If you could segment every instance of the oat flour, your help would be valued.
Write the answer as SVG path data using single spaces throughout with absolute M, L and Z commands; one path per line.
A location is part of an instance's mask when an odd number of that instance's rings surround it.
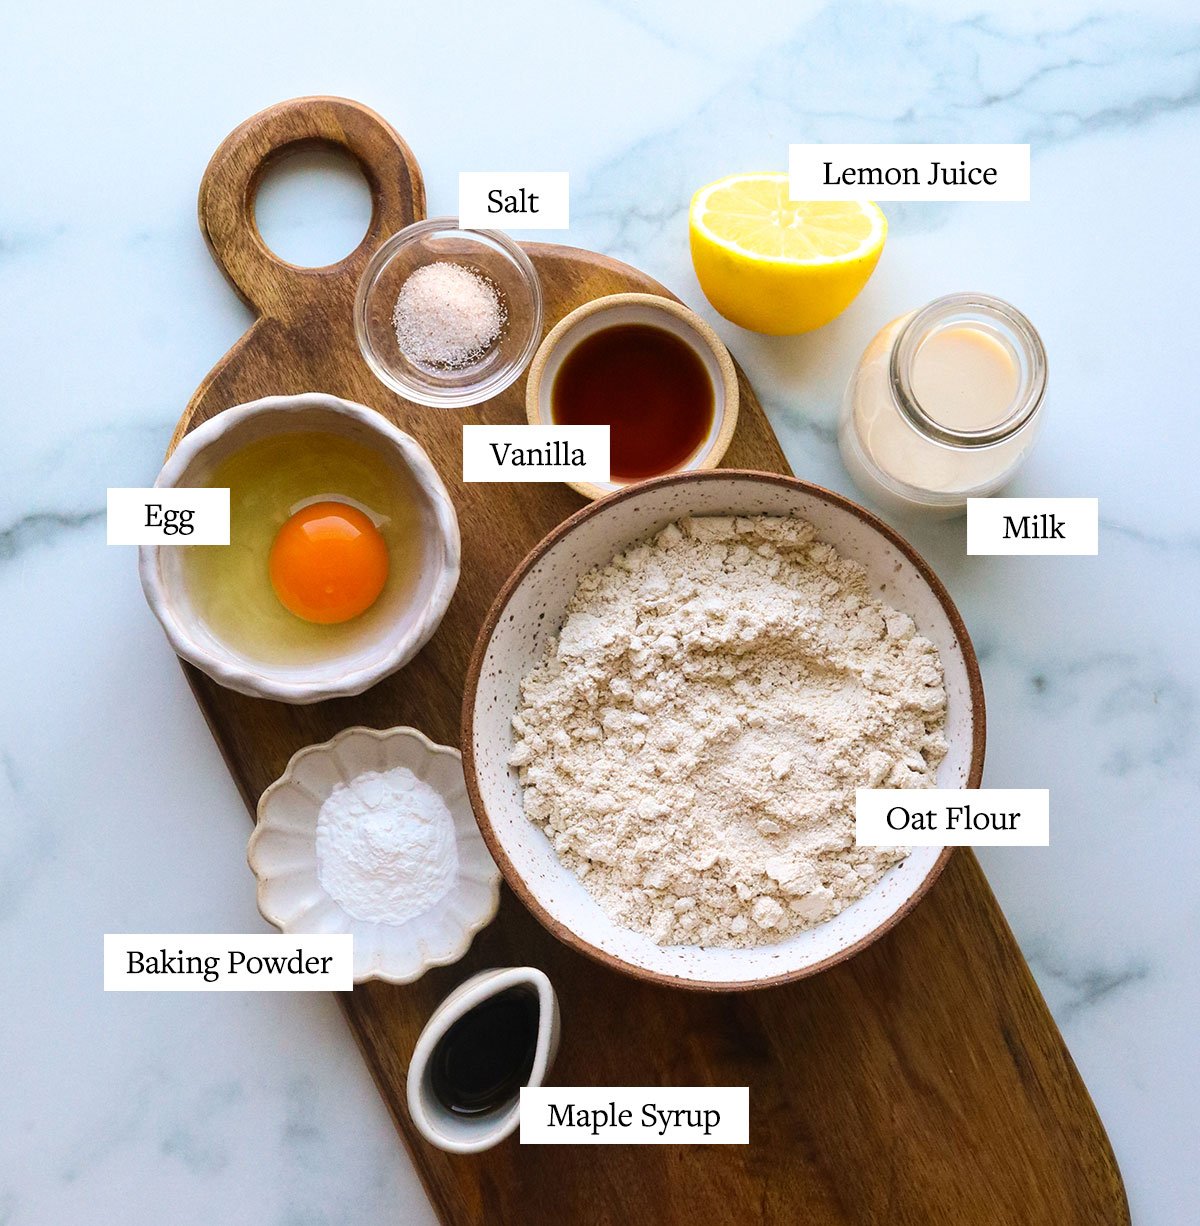
M 558 852 L 615 921 L 667 944 L 746 946 L 774 941 L 836 915 L 908 854 L 904 848 L 857 848 L 853 839 L 855 786 L 930 787 L 944 753 L 945 692 L 938 650 L 915 632 L 912 619 L 872 597 L 862 567 L 816 539 L 812 525 L 792 517 L 686 518 L 582 577 L 557 640 L 523 683 L 511 764 L 520 769 L 526 815 L 546 832 Z

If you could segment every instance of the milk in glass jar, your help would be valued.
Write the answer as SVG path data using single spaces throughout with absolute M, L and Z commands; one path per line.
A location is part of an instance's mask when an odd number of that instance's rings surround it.
M 846 390 L 839 425 L 839 446 L 846 467 L 863 492 L 892 512 L 950 516 L 964 511 L 967 498 L 991 495 L 1007 484 L 1030 451 L 1040 427 L 1047 380 L 1046 354 L 1037 332 L 1023 314 L 1001 299 L 977 293 L 947 295 L 886 325 L 868 345 Z

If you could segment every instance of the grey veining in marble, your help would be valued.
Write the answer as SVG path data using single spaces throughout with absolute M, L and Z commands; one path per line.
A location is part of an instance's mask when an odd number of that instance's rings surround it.
M 453 213 L 460 168 L 569 169 L 573 180 L 571 242 L 623 257 L 653 273 L 711 320 L 749 371 L 797 473 L 853 495 L 833 438 L 839 396 L 859 351 L 888 319 L 943 292 L 977 287 L 1014 300 L 1039 326 L 1051 357 L 1051 397 L 1043 439 L 1011 492 L 1101 498 L 1099 558 L 966 558 L 962 524 L 902 525 L 949 585 L 980 648 L 989 707 L 988 784 L 1052 789 L 1051 847 L 985 852 L 983 864 L 1109 1129 L 1139 1226 L 1186 1226 L 1195 1220 L 1197 932 L 1200 867 L 1197 616 L 1200 558 L 1194 457 L 1200 442 L 1195 396 L 1196 199 L 1200 199 L 1200 22 L 1192 4 L 985 0 L 968 10 L 947 1 L 698 4 L 677 0 L 520 0 L 512 4 L 146 5 L 53 0 L 6 12 L 0 87 L 7 119 L 0 137 L 0 404 L 5 430 L 0 455 L 0 927 L 9 1005 L 1 1032 L 0 1226 L 122 1221 L 131 1226 L 253 1221 L 271 1226 L 432 1222 L 431 1212 L 332 1000 L 300 995 L 105 995 L 99 986 L 103 931 L 262 931 L 244 856 L 247 816 L 138 587 L 132 551 L 104 546 L 105 487 L 150 483 L 187 396 L 250 322 L 209 258 L 195 224 L 196 183 L 213 148 L 247 114 L 296 93 L 339 92 L 375 105 L 409 140 L 425 170 L 431 213 Z M 788 141 L 1031 141 L 1034 196 L 1028 205 L 889 205 L 890 241 L 874 279 L 842 318 L 807 338 L 752 337 L 714 316 L 697 287 L 687 252 L 686 207 L 696 187 L 732 170 L 784 167 Z M 360 190 L 307 168 L 267 194 L 264 221 L 287 249 L 333 256 L 365 224 Z

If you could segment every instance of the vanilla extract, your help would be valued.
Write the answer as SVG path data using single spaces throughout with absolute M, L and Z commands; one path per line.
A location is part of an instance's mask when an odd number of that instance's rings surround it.
M 713 383 L 704 362 L 693 346 L 668 329 L 640 322 L 603 327 L 576 344 L 564 357 L 552 384 L 551 418 L 558 425 L 606 425 L 610 427 L 610 473 L 614 483 L 638 481 L 682 468 L 701 450 L 712 429 L 716 409 Z

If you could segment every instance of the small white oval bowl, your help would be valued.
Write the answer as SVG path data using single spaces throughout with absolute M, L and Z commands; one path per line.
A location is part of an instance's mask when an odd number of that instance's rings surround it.
M 456 1115 L 440 1102 L 432 1090 L 429 1062 L 440 1039 L 466 1013 L 499 993 L 519 985 L 535 992 L 539 1003 L 538 1032 L 533 1065 L 526 1087 L 541 1086 L 557 1053 L 560 1034 L 560 1016 L 556 994 L 546 974 L 534 967 L 483 970 L 460 985 L 439 1005 L 421 1032 L 411 1059 L 407 1077 L 407 1101 L 412 1120 L 423 1137 L 438 1148 L 452 1153 L 473 1153 L 492 1148 L 518 1128 L 520 1113 L 520 1098 L 479 1116 Z
M 421 579 L 414 594 L 395 597 L 395 606 L 371 634 L 318 664 L 278 664 L 249 657 L 215 635 L 200 617 L 190 597 L 180 555 L 185 546 L 142 546 L 139 550 L 139 572 L 145 596 L 177 654 L 227 688 L 245 694 L 299 705 L 358 694 L 407 663 L 436 631 L 457 585 L 460 567 L 460 539 L 456 514 L 448 492 L 425 452 L 414 439 L 371 408 L 322 393 L 269 397 L 227 409 L 188 432 L 170 456 L 156 480 L 155 487 L 204 486 L 217 465 L 249 443 L 284 432 L 323 432 L 346 436 L 385 455 L 391 463 L 409 473 L 424 500 L 422 520 L 426 546 Z
M 401 985 L 416 980 L 430 968 L 456 962 L 467 952 L 474 934 L 491 922 L 498 910 L 500 874 L 481 837 L 466 794 L 460 752 L 434 743 L 414 728 L 398 727 L 383 731 L 352 726 L 326 742 L 301 749 L 291 759 L 282 776 L 265 790 L 257 805 L 257 824 L 249 842 L 247 859 L 257 879 L 257 904 L 262 917 L 285 933 L 351 933 L 354 937 L 354 981 L 380 980 Z M 439 793 L 453 817 L 459 860 L 458 879 L 449 893 L 429 911 L 397 925 L 360 920 L 350 915 L 322 886 L 317 873 L 316 830 L 320 808 L 337 783 L 348 783 L 368 770 L 381 772 L 404 765 Z
M 578 344 L 598 332 L 614 326 L 640 324 L 661 328 L 685 343 L 698 356 L 705 368 L 713 392 L 713 419 L 708 434 L 692 456 L 675 473 L 716 469 L 732 441 L 738 418 L 740 394 L 737 370 L 729 351 L 711 327 L 693 311 L 674 299 L 647 293 L 620 293 L 590 300 L 564 317 L 546 336 L 533 358 L 526 385 L 526 414 L 529 425 L 553 425 L 552 402 L 553 384 L 564 361 Z M 598 483 L 566 481 L 567 485 L 590 499 L 597 499 L 634 483 L 613 481 Z
M 799 979 L 835 965 L 876 940 L 909 913 L 930 888 L 953 852 L 949 847 L 915 847 L 871 889 L 832 919 L 777 942 L 745 948 L 658 945 L 647 935 L 618 925 L 606 914 L 539 827 L 525 817 L 521 782 L 507 762 L 514 746 L 511 718 L 518 707 L 521 681 L 543 657 L 547 639 L 558 632 L 581 575 L 678 518 L 689 515 L 796 515 L 814 524 L 819 538 L 864 566 L 874 594 L 913 617 L 919 631 L 939 648 L 945 675 L 948 753 L 937 771 L 938 788 L 978 788 L 982 775 L 985 735 L 984 699 L 978 666 L 967 631 L 945 588 L 912 546 L 873 514 L 835 493 L 781 474 L 721 470 L 671 475 L 635 485 L 582 509 L 553 530 L 522 562 L 497 597 L 480 632 L 468 672 L 463 715 L 464 764 L 468 790 L 484 837 L 511 888 L 547 929 L 565 943 L 612 968 L 656 983 L 709 991 L 747 990 Z

